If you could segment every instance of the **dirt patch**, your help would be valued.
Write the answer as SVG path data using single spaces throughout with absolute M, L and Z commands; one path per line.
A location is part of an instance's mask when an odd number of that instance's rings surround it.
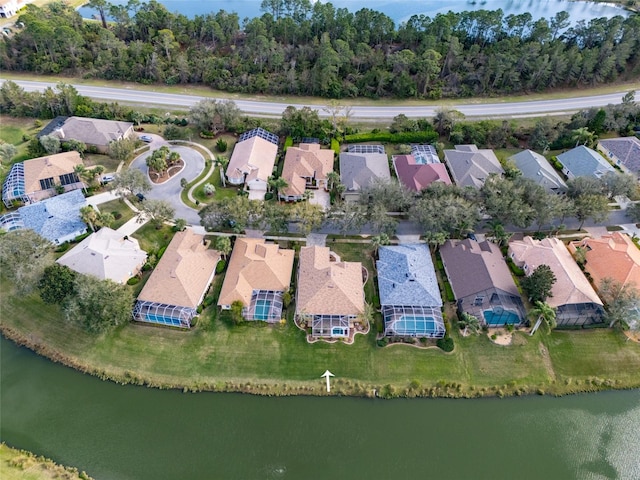
M 640 331 L 623 331 L 624 334 L 628 339 L 637 343 L 640 343 Z
M 489 329 L 487 334 L 491 341 L 498 345 L 506 346 L 511 345 L 512 341 L 513 333 L 508 331 L 504 329 Z
M 539 343 L 539 351 L 541 355 L 543 364 L 552 381 L 556 382 L 556 376 L 549 353 L 546 347 L 543 343 Z

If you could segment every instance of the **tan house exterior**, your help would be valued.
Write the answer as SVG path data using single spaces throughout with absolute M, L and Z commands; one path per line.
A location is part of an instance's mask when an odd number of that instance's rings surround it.
M 139 273 L 147 258 L 147 253 L 141 249 L 137 240 L 123 235 L 107 227 L 103 227 L 83 240 L 57 260 L 59 264 L 64 265 L 79 273 L 93 276 L 102 280 L 108 279 L 120 284 L 124 284 L 132 277 Z
M 230 160 L 226 170 L 226 180 L 233 185 L 244 185 L 250 191 L 250 198 L 263 199 L 267 191 L 268 179 L 272 175 L 278 150 L 278 137 L 262 129 L 258 128 L 245 133 L 239 139 L 235 146 Z
M 275 322 L 281 319 L 284 292 L 289 289 L 293 267 L 295 250 L 281 249 L 277 244 L 267 243 L 264 239 L 240 238 L 236 240 L 218 302 L 218 306 L 225 310 L 230 309 L 233 302 L 241 301 L 244 306 L 243 315 L 246 320 L 260 320 L 270 322 Z
M 598 289 L 605 278 L 610 278 L 618 282 L 625 287 L 640 288 L 640 251 L 628 235 L 618 232 L 614 232 L 597 239 L 589 238 L 571 242 L 568 246 L 570 252 L 575 255 L 578 248 L 584 249 L 586 262 L 584 268 L 592 278 L 594 286 Z
M 302 200 L 306 189 L 310 189 L 314 190 L 322 188 L 327 189 L 327 174 L 333 170 L 334 154 L 333 150 L 325 149 L 321 149 L 319 144 L 300 143 L 299 147 L 288 147 L 283 166 L 282 178 L 287 182 L 288 186 L 280 191 L 278 196 L 280 200 L 289 201 L 295 201 Z
M 34 203 L 56 195 L 56 187 L 63 186 L 65 192 L 85 187 L 75 172 L 75 168 L 84 162 L 77 151 L 70 151 L 57 154 L 45 156 L 14 164 L 5 181 L 2 195 L 4 203 L 9 208 L 14 200 L 21 201 L 25 203 Z
M 603 322 L 603 303 L 598 296 L 562 241 L 556 238 L 546 238 L 542 240 L 535 240 L 531 237 L 527 236 L 522 240 L 510 242 L 508 254 L 516 265 L 524 269 L 526 275 L 530 275 L 539 265 L 548 265 L 556 277 L 556 281 L 552 288 L 552 295 L 545 301 L 552 307 L 556 308 L 556 319 L 558 326 L 581 326 Z
M 138 297 L 133 314 L 135 320 L 157 324 L 187 328 L 191 327 L 191 321 L 197 312 L 197 307 L 201 304 L 214 277 L 216 265 L 220 259 L 219 252 L 208 248 L 208 243 L 203 235 L 196 234 L 190 228 L 176 233 Z
M 306 321 L 311 327 L 311 336 L 328 339 L 352 337 L 354 332 L 354 321 L 364 313 L 364 295 L 362 271 L 362 264 L 358 262 L 348 262 L 338 261 L 328 247 L 311 246 L 301 248 L 299 258 L 299 266 L 296 303 L 296 315 L 298 319 Z

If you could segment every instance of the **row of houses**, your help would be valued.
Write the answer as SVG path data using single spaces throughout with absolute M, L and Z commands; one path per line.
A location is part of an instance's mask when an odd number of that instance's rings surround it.
M 441 162 L 435 149 L 430 145 L 411 145 L 411 153 L 406 155 L 394 155 L 391 162 L 398 180 L 411 191 L 420 191 L 435 182 L 480 188 L 491 174 L 503 174 L 504 170 L 494 152 L 489 149 L 479 149 L 474 145 L 456 145 L 454 149 L 444 150 L 445 164 Z M 240 136 L 226 171 L 226 179 L 233 185 L 247 185 L 251 198 L 263 199 L 268 189 L 268 179 L 273 173 L 278 150 L 278 137 L 258 127 Z M 287 183 L 287 187 L 278 192 L 280 201 L 297 201 L 303 199 L 306 190 L 328 189 L 327 176 L 333 170 L 333 151 L 319 147 L 319 143 L 302 143 L 286 149 L 282 177 Z M 377 179 L 388 181 L 391 177 L 388 157 L 382 145 L 348 145 L 346 151 L 340 153 L 339 162 L 341 183 L 345 186 L 344 199 L 357 201 L 361 190 Z M 526 150 L 509 158 L 525 177 L 538 183 L 551 193 L 563 194 L 568 189 L 562 177 L 543 156 L 530 150 Z M 614 169 L 608 161 L 597 152 L 584 146 L 579 146 L 557 156 L 566 177 L 594 176 L 598 178 Z M 628 173 L 640 174 L 640 141 L 635 136 L 613 139 L 601 140 L 597 148 L 614 163 Z
M 344 262 L 327 247 L 311 246 L 301 248 L 297 272 L 293 272 L 295 252 L 262 239 L 238 238 L 234 246 L 217 304 L 221 310 L 230 310 L 236 302 L 242 306 L 242 316 L 249 321 L 279 322 L 295 275 L 296 320 L 299 326 L 306 328 L 312 339 L 352 339 L 363 320 L 365 310 L 364 289 L 367 273 L 359 262 Z M 600 239 L 586 239 L 571 243 L 568 248 L 558 239 L 535 240 L 530 237 L 510 242 L 507 256 L 528 275 L 540 265 L 548 265 L 557 279 L 547 303 L 556 309 L 558 327 L 586 326 L 603 323 L 603 303 L 585 275 L 570 254 L 578 248 L 586 249 L 586 269 L 597 286 L 603 278 L 611 278 L 633 289 L 640 279 L 640 252 L 627 235 L 615 232 Z M 380 247 L 376 266 L 379 295 L 386 336 L 441 338 L 445 333 L 442 311 L 443 303 L 431 254 L 425 243 Z M 133 313 L 135 321 L 189 328 L 212 282 L 220 256 L 203 237 L 188 229 L 176 234 L 138 298 Z M 489 327 L 525 324 L 527 319 L 524 303 L 500 248 L 490 241 L 448 240 L 440 249 L 443 267 L 456 299 L 458 311 L 472 315 Z M 78 246 L 58 261 L 83 273 L 92 273 L 81 269 L 93 261 L 87 249 L 93 240 L 87 239 L 87 244 Z M 136 251 L 131 240 L 112 238 L 117 249 Z M 120 272 L 140 264 L 144 251 L 137 261 L 131 260 L 131 267 L 122 267 Z M 113 258 L 111 262 L 121 264 L 121 259 Z

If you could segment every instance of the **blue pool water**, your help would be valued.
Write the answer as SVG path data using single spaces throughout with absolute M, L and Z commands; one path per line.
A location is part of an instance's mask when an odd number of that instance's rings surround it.
M 163 315 L 151 314 L 144 315 L 145 320 L 149 322 L 180 327 L 185 326 L 181 324 L 180 319 L 167 316 Z
M 334 327 L 332 330 L 332 336 L 336 337 L 337 336 L 347 336 L 347 329 L 346 329 L 342 327 Z
M 499 311 L 489 310 L 484 310 L 483 315 L 488 326 L 515 325 L 521 323 L 521 319 L 516 313 L 506 310 Z
M 254 314 L 254 319 L 264 321 L 268 320 L 272 302 L 268 300 L 257 300 L 255 305 Z
M 445 333 L 441 325 L 435 321 L 434 317 L 413 315 L 403 315 L 396 321 L 392 323 L 391 328 L 395 334 L 400 335 L 425 336 L 433 336 L 437 334 L 441 331 Z

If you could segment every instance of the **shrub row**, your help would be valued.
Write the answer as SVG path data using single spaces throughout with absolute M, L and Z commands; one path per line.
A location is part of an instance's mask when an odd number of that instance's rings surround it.
M 438 140 L 438 134 L 434 131 L 428 131 L 406 132 L 393 133 L 387 132 L 383 132 L 359 133 L 345 136 L 345 142 L 350 143 L 367 142 L 376 141 L 395 144 L 400 143 L 432 143 Z

